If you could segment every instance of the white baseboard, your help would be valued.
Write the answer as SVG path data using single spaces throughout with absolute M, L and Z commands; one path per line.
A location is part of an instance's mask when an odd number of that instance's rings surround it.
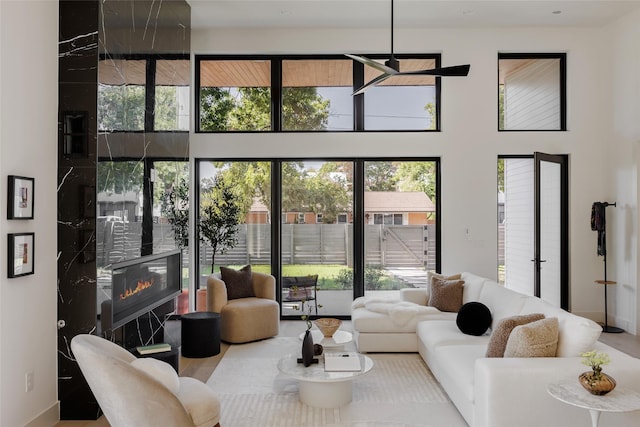
M 28 423 L 24 427 L 51 427 L 58 423 L 60 419 L 59 401 L 56 401 L 53 405 L 46 409 Z

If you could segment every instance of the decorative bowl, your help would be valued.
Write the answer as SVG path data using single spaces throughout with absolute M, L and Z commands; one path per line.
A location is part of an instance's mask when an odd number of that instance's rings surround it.
M 592 394 L 600 396 L 604 395 L 608 393 L 613 390 L 616 386 L 616 382 L 613 378 L 606 374 L 601 372 L 599 380 L 592 379 L 593 374 L 592 370 L 587 372 L 583 372 L 579 377 L 579 381 L 582 386 L 588 391 Z
M 320 318 L 314 321 L 319 330 L 323 333 L 324 337 L 329 338 L 333 336 L 340 326 L 342 322 L 340 319 L 332 318 Z

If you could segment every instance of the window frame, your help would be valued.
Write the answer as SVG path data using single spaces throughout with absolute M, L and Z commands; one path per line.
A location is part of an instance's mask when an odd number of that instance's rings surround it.
M 353 216 L 351 220 L 354 227 L 353 234 L 353 267 L 354 271 L 353 294 L 353 299 L 365 295 L 365 226 L 367 222 L 365 215 L 364 201 L 365 193 L 365 163 L 369 161 L 428 162 L 435 162 L 435 185 L 436 197 L 435 206 L 436 242 L 435 271 L 440 272 L 442 263 L 441 178 L 441 158 L 436 156 L 427 156 L 423 157 L 347 157 L 277 158 L 199 157 L 194 159 L 194 177 L 192 182 L 199 183 L 201 179 L 200 170 L 200 164 L 207 161 L 224 162 L 271 162 L 271 210 L 281 211 L 282 195 L 282 184 L 281 175 L 283 163 L 294 161 L 330 161 L 353 162 L 354 166 L 353 179 Z M 280 305 L 282 293 L 280 287 L 282 273 L 281 246 L 281 226 L 284 222 L 275 221 L 270 223 L 271 237 L 271 273 L 276 279 L 277 286 L 276 299 Z M 193 248 L 196 271 L 200 271 L 200 244 L 196 244 Z M 194 242 L 200 242 L 199 227 L 190 230 Z M 200 207 L 200 191 L 195 191 L 194 202 L 196 206 Z M 283 315 L 281 310 L 280 318 L 286 320 L 299 318 L 299 316 Z M 334 316 L 343 319 L 350 319 L 349 315 Z M 348 213 L 338 214 L 348 216 Z
M 156 65 L 158 61 L 183 60 L 190 61 L 191 59 L 189 54 L 110 54 L 100 54 L 98 61 L 103 61 L 111 59 L 116 60 L 142 60 L 146 61 L 146 71 L 144 89 L 145 87 L 144 124 L 143 129 L 135 130 L 113 129 L 99 130 L 99 132 L 118 133 L 183 133 L 188 134 L 190 130 L 155 130 L 154 117 L 155 119 L 156 79 L 155 77 L 157 68 Z
M 567 52 L 547 53 L 510 53 L 498 52 L 497 57 L 497 104 L 496 108 L 497 116 L 497 121 L 496 123 L 498 132 L 567 132 Z M 560 103 L 560 125 L 559 129 L 500 129 L 500 114 L 499 110 L 500 102 L 500 60 L 510 60 L 512 59 L 559 59 L 559 81 Z
M 282 62 L 288 60 L 343 60 L 347 59 L 343 54 L 298 55 L 294 54 L 278 55 L 204 55 L 194 55 L 195 76 L 194 81 L 194 89 L 195 93 L 193 97 L 195 122 L 194 133 L 210 134 L 225 133 L 304 133 L 367 132 L 441 132 L 441 77 L 435 76 L 435 129 L 374 129 L 368 130 L 364 128 L 365 115 L 364 100 L 367 92 L 353 97 L 353 128 L 349 130 L 283 130 L 282 125 L 282 88 Z M 270 61 L 271 69 L 271 129 L 263 131 L 247 130 L 238 130 L 230 131 L 202 130 L 200 124 L 201 62 L 214 60 Z M 395 54 L 396 59 L 434 59 L 436 68 L 441 67 L 441 53 L 421 53 L 419 54 Z M 353 91 L 364 85 L 364 65 L 353 59 Z M 389 59 L 389 54 L 367 54 L 365 57 L 376 60 L 385 60 Z

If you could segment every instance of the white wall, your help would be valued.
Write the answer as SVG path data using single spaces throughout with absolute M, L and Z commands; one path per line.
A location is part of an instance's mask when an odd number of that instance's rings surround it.
M 0 425 L 4 427 L 31 426 L 52 426 L 58 418 L 57 391 L 57 332 L 56 328 L 57 296 L 56 230 L 57 204 L 56 182 L 57 168 L 57 74 L 58 1 L 20 1 L 0 0 L 0 177 L 2 189 L 0 200 L 0 235 L 2 239 L 0 255 L 0 385 Z M 7 280 L 6 246 L 7 233 L 35 232 L 35 274 Z M 34 220 L 6 220 L 6 188 L 8 175 L 21 175 L 35 178 L 35 191 Z M 25 390 L 25 376 L 27 372 L 34 372 L 34 389 L 28 394 Z
M 606 46 L 611 55 L 604 78 L 611 88 L 610 94 L 614 108 L 607 115 L 606 125 L 608 132 L 603 142 L 607 147 L 607 180 L 609 185 L 604 195 L 617 203 L 616 207 L 607 208 L 608 263 L 612 268 L 613 279 L 619 283 L 608 290 L 610 297 L 609 312 L 614 314 L 614 321 L 632 333 L 637 333 L 640 329 L 640 319 L 637 315 L 640 298 L 638 287 L 639 268 L 638 239 L 640 215 L 638 211 L 638 202 L 640 198 L 638 182 L 638 171 L 640 164 L 640 43 L 640 11 L 636 11 L 604 30 L 607 35 Z
M 591 203 L 606 196 L 605 171 L 601 165 L 607 149 L 604 136 L 608 134 L 603 118 L 610 110 L 611 76 L 605 73 L 609 46 L 603 42 L 603 29 L 581 29 L 533 28 L 529 29 L 404 30 L 396 31 L 395 50 L 399 53 L 443 51 L 443 66 L 470 63 L 471 71 L 467 78 L 442 79 L 442 133 L 379 133 L 293 134 L 191 135 L 191 157 L 198 157 L 345 156 L 440 156 L 442 160 L 442 266 L 443 272 L 470 271 L 493 278 L 497 277 L 497 202 L 496 159 L 499 154 L 530 154 L 535 151 L 570 154 L 570 301 L 572 311 L 600 320 L 603 310 L 602 289 L 593 283 L 602 275 L 601 263 L 596 254 L 596 237 L 589 224 Z M 497 52 L 568 52 L 568 132 L 497 132 L 497 56 Z M 192 32 L 192 50 L 195 54 L 260 53 L 379 53 L 388 51 L 388 32 L 384 30 L 236 30 Z M 635 322 L 635 310 L 622 313 L 619 319 L 624 325 Z M 464 233 L 470 228 L 470 240 Z

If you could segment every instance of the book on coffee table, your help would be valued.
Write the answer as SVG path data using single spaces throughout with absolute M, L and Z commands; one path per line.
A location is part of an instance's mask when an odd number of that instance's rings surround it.
M 325 352 L 324 357 L 324 361 L 325 371 L 330 372 L 353 372 L 362 370 L 359 353 L 354 352 Z
M 167 343 L 161 343 L 157 344 L 153 344 L 145 346 L 140 346 L 136 347 L 136 349 L 140 355 L 145 355 L 164 352 L 171 351 L 171 345 Z

